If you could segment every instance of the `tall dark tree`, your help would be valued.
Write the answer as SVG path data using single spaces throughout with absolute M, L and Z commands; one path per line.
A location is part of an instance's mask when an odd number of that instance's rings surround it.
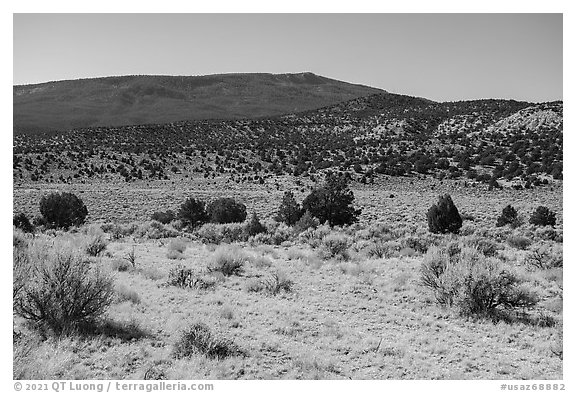
M 61 192 L 63 193 L 52 193 L 41 198 L 40 205 L 40 211 L 46 223 L 50 226 L 58 228 L 68 228 L 74 225 L 79 225 L 84 224 L 88 211 L 83 201 L 73 193 Z
M 458 233 L 462 225 L 462 219 L 449 194 L 446 194 L 439 197 L 438 203 L 431 206 L 427 214 L 427 218 L 430 232 L 435 233 Z
M 293 226 L 300 219 L 302 215 L 302 211 L 299 204 L 295 199 L 293 193 L 290 191 L 286 191 L 284 194 L 281 205 L 279 206 L 277 214 L 275 218 L 277 222 L 284 222 L 289 226 Z
M 322 187 L 314 189 L 302 202 L 302 210 L 309 211 L 312 216 L 317 218 L 322 223 L 328 222 L 330 226 L 339 225 L 347 225 L 356 222 L 361 213 L 361 209 L 355 209 L 352 205 L 355 198 L 353 193 L 349 188 L 349 183 L 350 179 L 346 176 L 329 173 L 326 177 L 325 183 Z
M 205 207 L 205 203 L 199 199 L 191 198 L 186 199 L 181 205 L 177 214 L 177 218 L 181 220 L 184 226 L 194 228 L 199 226 L 207 222 L 209 217 L 206 211 Z

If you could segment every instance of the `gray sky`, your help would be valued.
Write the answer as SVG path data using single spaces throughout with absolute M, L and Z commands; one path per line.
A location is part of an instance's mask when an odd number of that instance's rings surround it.
M 396 93 L 425 97 L 439 101 L 485 98 L 510 98 L 536 102 L 562 99 L 562 14 L 14 14 L 14 84 L 26 84 L 57 80 L 133 74 L 196 75 L 239 72 L 289 73 L 307 71 L 335 79 L 377 87 Z

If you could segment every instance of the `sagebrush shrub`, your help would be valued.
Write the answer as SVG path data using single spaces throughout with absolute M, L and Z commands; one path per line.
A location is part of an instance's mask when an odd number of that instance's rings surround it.
M 224 276 L 240 275 L 244 268 L 244 264 L 249 260 L 248 256 L 240 249 L 236 247 L 224 246 L 220 246 L 212 256 L 208 264 L 208 270 L 211 272 L 221 272 Z
M 217 277 L 206 275 L 197 275 L 189 268 L 182 265 L 178 265 L 170 270 L 168 278 L 167 285 L 175 286 L 184 288 L 208 289 L 215 286 L 218 281 Z
M 207 222 L 208 222 L 209 216 L 207 212 L 206 213 L 205 203 L 199 199 L 191 198 L 187 198 L 182 204 L 179 209 L 177 214 L 177 218 L 181 221 L 184 226 L 188 227 L 195 228 Z
M 523 250 L 527 249 L 529 247 L 531 243 L 530 239 L 527 238 L 523 236 L 517 235 L 510 235 L 507 239 L 507 243 L 511 246 L 518 249 Z
M 463 247 L 456 258 L 451 258 L 446 250 L 433 247 L 427 252 L 421 267 L 421 284 L 431 290 L 439 304 L 450 307 L 456 307 L 461 315 L 468 316 L 472 315 L 497 317 L 500 310 L 523 309 L 533 307 L 538 301 L 537 295 L 526 287 L 516 275 L 510 271 L 497 259 L 485 257 L 475 249 Z
M 533 248 L 525 257 L 525 262 L 530 266 L 534 268 L 541 269 L 563 268 L 563 255 L 561 246 L 553 246 L 541 245 Z
M 246 288 L 248 292 L 259 292 L 263 291 L 271 294 L 276 295 L 283 291 L 287 292 L 291 292 L 293 288 L 294 282 L 287 277 L 283 272 L 272 272 L 269 276 L 263 277 L 256 279 L 251 280 L 247 282 Z
M 175 343 L 173 353 L 174 357 L 178 359 L 191 357 L 195 354 L 199 354 L 204 355 L 209 358 L 222 359 L 232 356 L 237 356 L 245 354 L 232 341 L 218 337 L 212 334 L 208 326 L 202 323 L 195 323 L 183 333 L 179 340 Z
M 240 223 L 245 221 L 247 214 L 245 205 L 236 201 L 232 198 L 219 198 L 210 203 L 206 209 L 212 223 L 218 223 L 222 224 L 229 223 Z
M 351 239 L 345 235 L 333 233 L 327 236 L 322 239 L 322 250 L 324 251 L 327 258 L 336 258 L 347 259 L 349 258 L 348 249 L 351 243 Z
M 449 194 L 446 194 L 439 197 L 438 203 L 431 206 L 427 214 L 427 219 L 430 232 L 435 233 L 458 233 L 462 225 L 462 219 Z
M 541 226 L 545 226 L 549 225 L 554 227 L 556 223 L 556 213 L 551 211 L 545 206 L 539 206 L 533 213 L 529 219 L 529 223 L 534 225 Z
M 314 229 L 318 227 L 320 223 L 318 219 L 312 216 L 308 210 L 307 209 L 304 213 L 298 220 L 294 225 L 294 227 L 297 232 L 301 232 L 305 231 L 310 228 Z
M 41 327 L 50 329 L 57 334 L 68 332 L 82 322 L 90 322 L 104 313 L 114 298 L 113 282 L 111 277 L 102 272 L 99 268 L 92 266 L 81 257 L 70 250 L 60 248 L 56 250 L 36 253 L 29 275 L 24 286 L 15 300 L 14 309 L 17 315 L 34 322 Z
M 88 211 L 83 201 L 74 194 L 65 192 L 60 193 L 52 193 L 46 196 L 43 196 L 40 201 L 40 211 L 47 225 L 57 228 L 62 228 L 66 229 L 73 225 L 76 226 L 82 225 L 85 221 Z
M 85 249 L 88 255 L 96 257 L 100 255 L 104 251 L 106 250 L 108 243 L 101 234 L 97 234 L 89 237 L 88 241 L 85 247 Z

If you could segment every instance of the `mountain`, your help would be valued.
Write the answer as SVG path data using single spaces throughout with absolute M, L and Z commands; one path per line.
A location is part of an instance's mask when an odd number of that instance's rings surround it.
M 32 133 L 42 131 L 61 131 L 76 128 L 103 126 L 119 126 L 133 124 L 149 124 L 168 123 L 185 120 L 256 118 L 305 111 L 336 104 L 344 101 L 385 91 L 370 87 L 343 82 L 309 73 L 285 74 L 230 74 L 199 76 L 124 76 L 60 81 L 29 85 L 13 86 L 14 133 Z
M 314 110 L 255 119 L 225 120 L 204 120 L 112 127 L 94 127 L 72 130 L 55 135 L 23 134 L 14 136 L 14 176 L 16 180 L 59 182 L 87 181 L 91 179 L 136 181 L 140 180 L 167 179 L 176 176 L 224 177 L 230 181 L 264 182 L 277 175 L 291 175 L 313 179 L 317 173 L 327 169 L 347 172 L 358 181 L 369 182 L 379 175 L 396 176 L 432 175 L 437 177 L 489 183 L 491 187 L 498 187 L 499 183 L 532 186 L 563 178 L 563 102 L 537 103 L 493 99 L 438 103 L 426 99 L 386 93 L 382 93 L 354 99 Z

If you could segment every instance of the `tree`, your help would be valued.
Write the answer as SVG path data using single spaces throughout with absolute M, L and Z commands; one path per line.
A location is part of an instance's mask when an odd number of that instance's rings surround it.
M 502 211 L 501 215 L 498 217 L 496 225 L 497 227 L 501 227 L 510 224 L 508 225 L 516 226 L 519 222 L 518 214 L 515 208 L 510 205 L 507 205 Z
M 266 228 L 260 221 L 256 213 L 257 212 L 253 212 L 251 220 L 250 220 L 246 226 L 246 230 L 248 234 L 248 236 L 254 236 L 260 233 L 264 233 L 266 232 Z
M 440 196 L 437 204 L 433 204 L 428 211 L 427 216 L 428 224 L 430 232 L 435 233 L 458 233 L 462 225 L 462 219 L 449 194 Z
M 29 233 L 34 231 L 34 226 L 33 226 L 28 218 L 25 213 L 19 213 L 13 216 L 13 226 L 17 228 L 22 230 L 24 232 Z
M 210 217 L 210 221 L 214 223 L 224 223 L 243 222 L 246 218 L 247 214 L 245 205 L 236 201 L 232 198 L 219 198 L 208 205 L 207 212 Z
M 354 194 L 348 187 L 350 179 L 345 176 L 329 173 L 326 177 L 325 183 L 322 187 L 314 189 L 302 202 L 302 209 L 307 210 L 322 223 L 328 222 L 330 226 L 352 224 L 358 220 L 358 216 L 361 214 L 361 210 L 353 208 Z
M 87 208 L 81 199 L 72 193 L 61 192 L 63 193 L 52 193 L 41 198 L 40 205 L 40 211 L 46 223 L 50 226 L 57 228 L 68 228 L 74 225 L 80 225 L 84 223 L 88 212 Z
M 189 227 L 194 228 L 199 226 L 207 222 L 209 217 L 206 211 L 205 207 L 205 203 L 199 199 L 196 199 L 191 197 L 186 200 L 180 207 L 177 216 L 179 220 L 181 220 L 183 225 Z
M 555 226 L 556 222 L 556 213 L 551 211 L 547 207 L 539 206 L 533 213 L 529 220 L 529 223 L 535 225 L 540 226 L 544 226 L 548 225 Z
M 302 211 L 299 204 L 295 199 L 293 193 L 290 191 L 286 191 L 283 197 L 282 202 L 279 207 L 276 217 L 275 216 L 276 221 L 285 223 L 289 226 L 293 226 L 300 218 L 302 215 Z

